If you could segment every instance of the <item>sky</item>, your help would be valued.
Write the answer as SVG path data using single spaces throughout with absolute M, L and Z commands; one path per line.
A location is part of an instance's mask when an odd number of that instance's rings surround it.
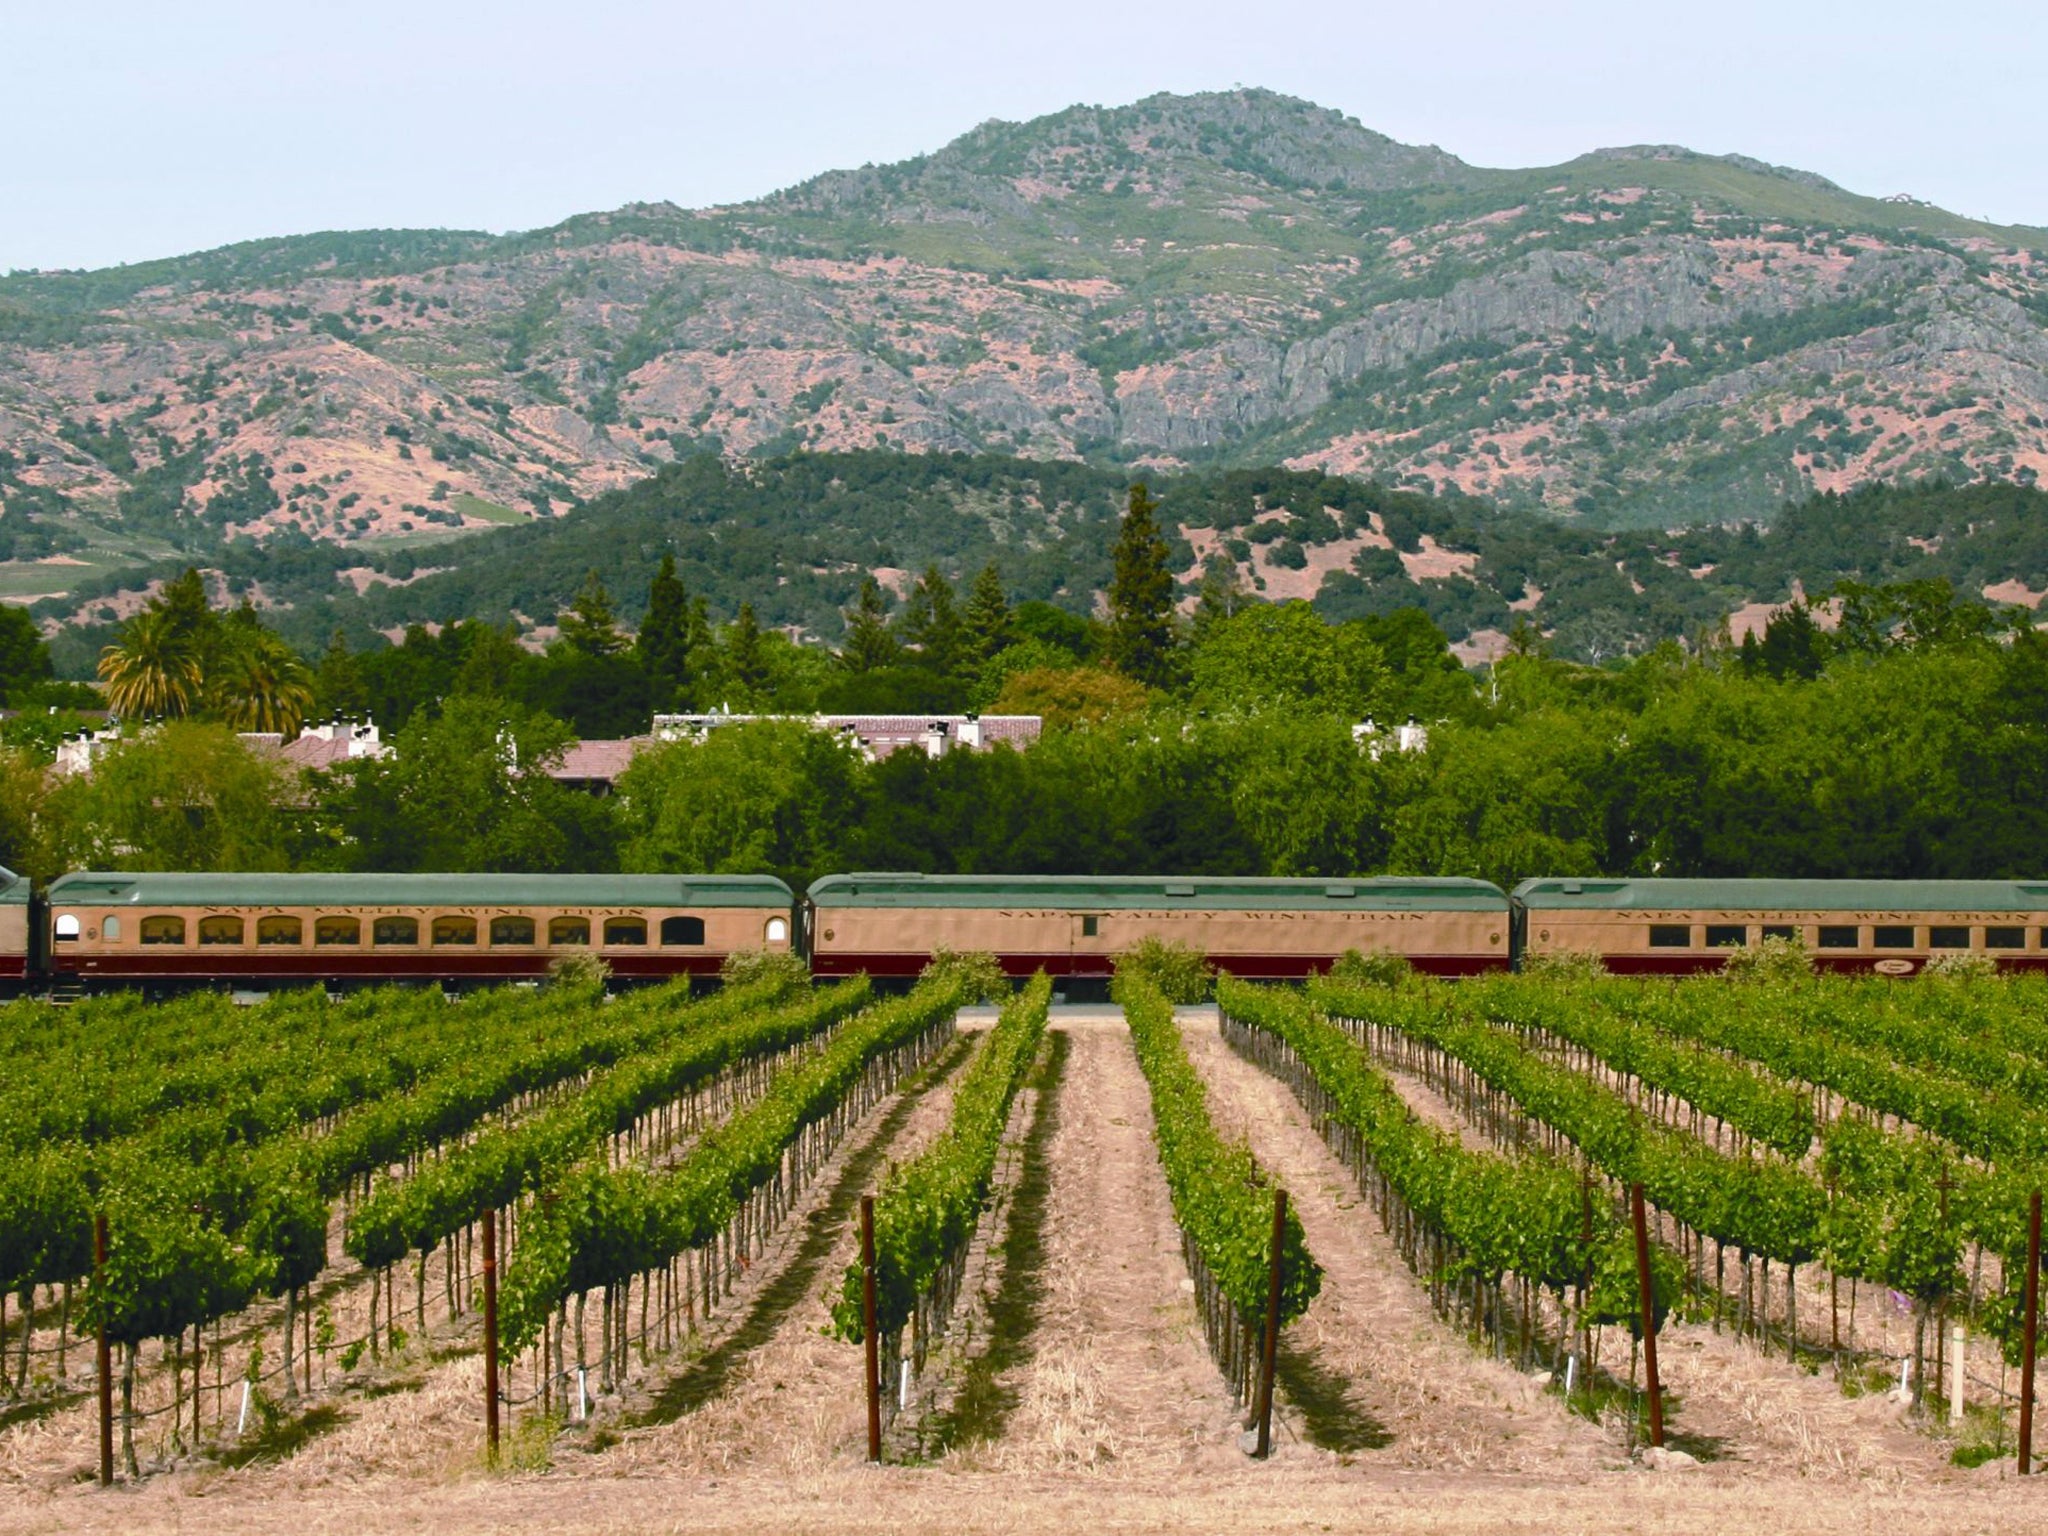
M 0 270 L 107 266 L 266 236 L 345 228 L 438 226 L 507 231 L 645 199 L 697 206 L 748 199 L 830 168 L 909 158 L 989 118 L 1024 119 L 1080 102 L 1117 105 L 1155 92 L 1262 86 L 1334 107 L 1403 142 L 1436 144 L 1478 165 L 1543 166 L 1610 144 L 1672 143 L 1812 170 L 1868 195 L 1913 194 L 1972 217 L 2048 226 L 2048 35 L 2037 0 L 1724 1 L 1717 6 L 1566 0 L 1545 4 L 1358 0 L 1146 3 L 1052 0 L 983 6 L 915 0 L 848 5 L 766 0 L 580 0 L 576 3 L 356 0 L 348 5 L 211 0 L 48 4 L 0 0 Z

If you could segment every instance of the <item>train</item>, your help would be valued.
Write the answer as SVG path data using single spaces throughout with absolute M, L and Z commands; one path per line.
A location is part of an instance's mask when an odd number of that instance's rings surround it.
M 826 874 L 800 892 L 771 875 L 669 875 L 68 873 L 42 886 L 0 868 L 0 991 L 64 996 L 129 987 L 157 994 L 203 986 L 248 990 L 409 982 L 457 988 L 537 980 L 563 955 L 596 955 L 619 986 L 719 972 L 729 956 L 748 951 L 799 954 L 819 980 L 864 973 L 884 984 L 914 978 L 938 951 L 991 953 L 1013 979 L 1044 969 L 1076 996 L 1102 988 L 1122 955 L 1149 938 L 1191 946 L 1222 970 L 1250 980 L 1287 981 L 1326 971 L 1348 951 L 1398 954 L 1426 974 L 1464 976 L 1517 968 L 1539 956 L 1594 955 L 1613 973 L 1679 975 L 1721 968 L 1731 953 L 1775 937 L 1798 938 L 1821 968 L 1910 976 L 1943 954 L 1984 954 L 2002 970 L 2048 969 L 2048 882 L 1544 877 L 1506 889 L 1482 880 L 1452 877 L 1296 878 L 950 875 L 886 872 Z

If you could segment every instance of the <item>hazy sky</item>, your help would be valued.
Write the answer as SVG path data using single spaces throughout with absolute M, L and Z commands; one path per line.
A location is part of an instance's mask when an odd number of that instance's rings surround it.
M 1663 141 L 1812 169 L 1866 194 L 1909 192 L 1966 214 L 2048 226 L 2048 28 L 2037 0 L 1668 3 L 1279 0 L 1117 5 L 1114 0 L 836 5 L 775 0 L 698 3 L 364 0 L 351 4 L 0 0 L 0 269 L 107 265 L 282 233 L 382 225 L 521 229 L 642 198 L 694 206 L 751 197 L 831 167 L 910 157 L 990 117 L 1024 119 L 1079 101 L 1113 105 L 1151 93 L 1257 85 L 1306 97 L 1404 141 L 1435 143 L 1477 164 L 1551 164 L 1598 146 Z

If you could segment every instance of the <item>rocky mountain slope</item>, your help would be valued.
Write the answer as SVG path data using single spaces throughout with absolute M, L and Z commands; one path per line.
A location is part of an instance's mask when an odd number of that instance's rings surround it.
M 1264 92 L 1237 91 L 985 125 L 918 161 L 834 172 L 752 204 L 700 211 L 641 204 L 517 236 L 380 231 L 283 239 L 110 271 L 0 277 L 0 560 L 0 596 L 60 591 L 83 574 L 244 533 L 384 545 L 552 513 L 707 447 L 754 457 L 800 447 L 991 451 L 1167 469 L 1279 463 L 1356 474 L 1613 527 L 1754 517 L 1805 491 L 1932 474 L 2033 480 L 2048 464 L 2048 230 L 1988 227 L 1915 202 L 1860 197 L 1804 173 L 1669 148 L 1612 149 L 1541 171 L 1491 171 L 1382 137 L 1333 112 Z

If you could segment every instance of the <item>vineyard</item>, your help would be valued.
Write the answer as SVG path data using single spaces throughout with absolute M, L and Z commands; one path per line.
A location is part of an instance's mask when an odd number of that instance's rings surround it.
M 1213 1006 L 1178 1007 L 1142 972 L 1120 977 L 1113 1007 L 1060 1007 L 1043 975 L 989 1009 L 973 966 L 953 964 L 895 995 L 760 966 L 694 995 L 685 983 L 612 995 L 568 981 L 446 998 L 437 991 L 281 994 L 252 1007 L 204 994 L 152 1005 L 121 995 L 0 1009 L 0 1474 L 27 1524 L 123 1527 L 93 1501 L 99 1480 L 151 1501 L 232 1470 L 257 1500 L 391 1478 L 424 1496 L 494 1478 L 500 1494 L 715 1474 L 773 1500 L 876 1460 L 907 1499 L 1042 1495 L 1078 1470 L 1109 1476 L 1139 1502 L 1198 1479 L 1224 1503 L 1272 1476 L 1304 1498 L 1384 1472 L 1584 1481 L 1683 1471 L 1681 1500 L 1810 1481 L 1943 1498 L 2018 1497 L 2032 1196 L 2048 1181 L 2048 983 L 2010 978 L 1839 979 L 1769 973 L 1659 983 L 1564 971 L 1443 983 L 1357 970 L 1295 989 L 1216 981 Z

